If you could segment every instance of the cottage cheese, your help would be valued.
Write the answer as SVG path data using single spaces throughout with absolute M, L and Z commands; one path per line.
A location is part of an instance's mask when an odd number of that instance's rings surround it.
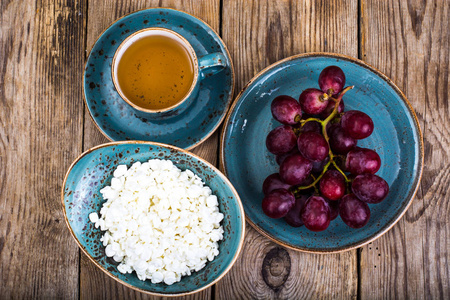
M 171 161 L 154 159 L 144 163 L 136 162 L 128 169 L 126 165 L 118 165 L 110 184 L 100 191 L 106 201 L 100 211 L 100 216 L 94 212 L 89 215 L 90 220 L 105 233 L 101 239 L 105 248 L 106 255 L 119 262 L 118 269 L 121 273 L 130 273 L 135 271 L 140 280 L 150 279 L 152 283 L 163 283 L 170 285 L 181 280 L 182 276 L 188 275 L 203 268 L 208 261 L 212 261 L 219 253 L 218 241 L 222 240 L 224 231 L 220 223 L 224 216 L 219 211 L 217 198 L 198 176 L 189 170 L 181 171 Z

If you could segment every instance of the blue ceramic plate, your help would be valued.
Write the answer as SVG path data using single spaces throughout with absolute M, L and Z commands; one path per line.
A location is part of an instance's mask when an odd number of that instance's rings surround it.
M 105 30 L 94 45 L 87 60 L 83 79 L 86 104 L 95 123 L 102 133 L 111 141 L 128 140 L 135 140 L 152 141 L 174 145 L 186 149 L 193 148 L 212 134 L 218 127 L 224 118 L 230 104 L 234 86 L 234 73 L 231 59 L 227 49 L 222 41 L 212 28 L 202 21 L 186 13 L 172 9 L 160 8 L 154 8 L 135 12 L 118 20 Z M 180 115 L 160 120 L 155 120 L 147 113 L 134 109 L 121 98 L 115 89 L 111 76 L 111 65 L 114 54 L 119 45 L 129 36 L 137 31 L 149 27 L 160 27 L 172 30 L 182 35 L 193 47 L 198 57 L 220 51 L 226 58 L 227 67 L 217 74 L 201 81 L 199 94 L 193 104 Z
M 245 220 L 243 208 L 238 195 L 233 187 L 226 177 L 212 165 L 198 157 L 184 150 L 170 146 L 156 143 L 132 141 L 134 142 L 119 142 L 104 144 L 88 150 L 75 160 L 67 172 L 62 189 L 62 202 L 64 210 L 65 219 L 71 233 L 81 249 L 101 270 L 116 280 L 139 291 L 162 296 L 180 296 L 200 291 L 210 286 L 222 278 L 230 269 L 236 260 L 240 252 L 244 238 L 245 230 Z M 224 231 L 224 238 L 219 244 L 220 253 L 212 262 L 208 262 L 205 268 L 186 277 L 179 282 L 169 286 L 162 283 L 153 285 L 149 280 L 145 281 L 139 280 L 134 272 L 130 274 L 122 274 L 117 269 L 118 264 L 111 258 L 106 257 L 103 245 L 100 241 L 102 234 L 101 230 L 95 228 L 89 220 L 89 214 L 93 212 L 99 212 L 104 201 L 99 191 L 105 186 L 110 184 L 115 168 L 120 164 L 125 164 L 129 167 L 136 161 L 144 162 L 154 158 L 171 160 L 181 170 L 190 169 L 201 178 L 219 199 L 219 209 L 225 215 L 222 224 Z
M 388 78 L 377 70 L 356 59 L 340 55 L 324 53 L 312 53 L 290 57 L 270 66 L 254 77 L 236 99 L 226 119 L 221 139 L 221 160 L 226 174 L 237 190 L 242 200 L 247 219 L 258 231 L 275 241 L 287 247 L 308 252 L 338 252 L 362 246 L 383 234 L 395 224 L 408 208 L 418 188 L 423 166 L 423 144 L 421 132 L 415 113 L 404 95 Z M 278 171 L 275 156 L 268 152 L 265 145 L 266 136 L 274 127 L 281 125 L 271 117 L 270 103 L 276 96 L 286 94 L 297 99 L 303 90 L 310 87 L 318 88 L 318 78 L 321 70 L 330 65 L 338 65 L 346 75 L 346 85 L 356 86 L 344 96 L 345 110 L 357 109 L 367 113 L 374 121 L 375 129 L 371 137 L 357 142 L 359 146 L 373 149 L 381 156 L 382 166 L 377 174 L 386 180 L 390 187 L 390 193 L 382 203 L 370 205 L 371 215 L 369 223 L 361 229 L 353 229 L 345 225 L 340 217 L 331 223 L 328 229 L 322 232 L 312 232 L 303 227 L 293 228 L 286 224 L 283 219 L 271 219 L 265 216 L 260 205 L 263 198 L 262 183 L 267 176 Z

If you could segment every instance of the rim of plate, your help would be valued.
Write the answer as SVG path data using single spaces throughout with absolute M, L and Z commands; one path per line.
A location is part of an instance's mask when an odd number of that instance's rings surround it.
M 243 94 L 249 87 L 268 71 L 275 68 L 283 63 L 300 58 L 328 57 L 332 58 L 336 58 L 352 62 L 374 73 L 386 82 L 397 94 L 401 98 L 411 114 L 415 128 L 418 134 L 419 140 L 419 153 L 420 157 L 418 163 L 418 172 L 414 184 L 413 190 L 408 195 L 409 199 L 400 212 L 383 227 L 379 229 L 377 233 L 366 238 L 358 242 L 354 242 L 348 245 L 328 249 L 300 247 L 289 244 L 266 232 L 256 224 L 245 214 L 247 222 L 256 230 L 261 234 L 280 245 L 293 250 L 310 253 L 321 254 L 330 254 L 343 252 L 359 248 L 375 240 L 380 237 L 392 228 L 402 217 L 406 212 L 411 204 L 418 190 L 422 176 L 424 160 L 424 153 L 423 136 L 418 119 L 414 110 L 406 96 L 389 77 L 379 70 L 363 61 L 346 55 L 326 52 L 311 52 L 291 56 L 278 61 L 268 66 L 256 74 L 242 89 L 236 97 L 231 106 L 226 116 L 220 137 L 220 156 L 219 154 L 220 167 L 228 178 L 225 160 L 224 151 L 225 143 L 224 138 L 229 126 L 229 121 L 233 113 L 236 106 L 240 101 Z
M 190 150 L 198 146 L 208 139 L 218 128 L 224 121 L 233 101 L 233 96 L 235 88 L 235 74 L 233 62 L 228 48 L 218 33 L 206 22 L 202 19 L 191 14 L 185 11 L 172 8 L 164 7 L 150 7 L 137 10 L 129 13 L 115 20 L 111 23 L 100 33 L 95 41 L 90 48 L 89 53 L 86 59 L 84 66 L 82 77 L 82 82 L 83 96 L 84 102 L 88 110 L 90 117 L 94 124 L 101 133 L 111 142 L 115 142 L 97 123 L 94 118 L 88 105 L 86 96 L 85 83 L 85 78 L 86 68 L 93 49 L 99 40 L 109 28 L 111 28 L 114 24 L 127 17 L 131 15 L 142 11 L 151 10 L 169 10 L 183 13 L 199 21 L 205 25 L 213 32 L 215 36 L 222 44 L 228 57 L 230 62 L 231 76 L 231 88 L 227 102 L 225 110 L 220 119 L 211 131 L 207 135 L 190 146 L 185 148 L 185 150 Z M 153 28 L 151 27 L 145 27 L 148 28 Z
M 74 166 L 86 155 L 98 149 L 105 148 L 110 146 L 126 144 L 143 144 L 155 146 L 158 146 L 179 152 L 182 152 L 200 161 L 205 164 L 220 176 L 220 177 L 231 190 L 235 198 L 242 216 L 245 216 L 244 208 L 240 199 L 239 195 L 232 184 L 222 172 L 204 159 L 184 149 L 170 145 L 161 143 L 145 141 L 119 141 L 115 142 L 111 142 L 98 145 L 85 151 L 74 160 L 66 172 L 61 190 L 61 202 L 63 209 L 65 222 L 72 236 L 81 250 L 96 266 L 110 277 L 122 284 L 137 291 L 155 296 L 172 297 L 179 297 L 194 294 L 210 287 L 222 279 L 231 269 L 237 260 L 243 247 L 243 243 L 245 239 L 245 230 L 246 226 L 245 222 L 245 218 L 241 218 L 241 229 L 242 235 L 236 252 L 227 268 L 215 279 L 210 283 L 200 288 L 188 292 L 180 293 L 161 293 L 148 291 L 134 286 L 122 280 L 110 273 L 104 268 L 87 252 L 78 239 L 73 231 L 68 219 L 65 204 L 64 190 L 66 185 L 67 179 Z

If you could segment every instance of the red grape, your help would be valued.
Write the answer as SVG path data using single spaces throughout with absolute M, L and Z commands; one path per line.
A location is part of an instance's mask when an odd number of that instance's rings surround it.
M 308 121 L 308 122 L 304 124 L 301 128 L 301 132 L 311 132 L 322 133 L 322 127 L 320 123 L 313 121 Z
M 348 152 L 345 162 L 345 170 L 355 175 L 358 175 L 367 173 L 374 174 L 380 169 L 381 165 L 381 160 L 378 154 L 374 151 L 370 149 L 362 148 L 356 148 Z
M 271 131 L 268 135 L 266 139 L 266 146 L 269 151 L 274 154 L 281 154 L 286 153 L 290 151 L 295 147 L 297 138 L 291 127 L 287 125 L 282 125 L 277 127 Z
M 322 91 L 334 96 L 341 92 L 345 84 L 345 75 L 343 71 L 339 67 L 335 66 L 329 66 L 322 70 L 319 76 L 319 85 Z
M 313 177 L 312 176 L 308 176 L 302 183 L 302 186 L 307 186 L 313 183 L 314 181 Z M 303 192 L 306 192 L 306 190 L 303 190 Z M 311 190 L 314 191 L 314 190 L 315 189 Z
M 323 231 L 329 226 L 330 222 L 330 209 L 328 204 L 325 199 L 319 196 L 311 196 L 306 202 L 303 207 L 301 211 L 301 218 L 306 228 L 312 231 Z
M 327 142 L 324 137 L 320 134 L 315 132 L 304 132 L 299 135 L 297 142 L 298 148 L 301 154 L 308 159 L 315 162 L 322 161 L 328 156 L 329 152 L 329 147 Z
M 366 114 L 360 111 L 355 110 L 351 110 L 344 113 L 341 119 L 341 126 L 349 136 L 355 139 L 362 139 L 366 138 L 372 134 L 374 126 L 372 119 Z
M 303 112 L 302 117 L 301 119 L 304 120 L 306 120 L 310 118 L 314 118 L 314 116 Z
M 270 175 L 264 180 L 263 185 L 263 193 L 266 195 L 277 189 L 289 189 L 291 186 L 283 182 L 278 172 Z
M 280 165 L 279 172 L 269 175 L 264 181 L 262 189 L 265 196 L 262 202 L 262 208 L 265 214 L 272 218 L 284 218 L 287 224 L 294 227 L 304 226 L 311 231 L 322 231 L 329 227 L 330 221 L 336 219 L 340 214 L 344 223 L 353 228 L 361 228 L 367 224 L 371 214 L 368 203 L 378 203 L 387 197 L 389 187 L 386 181 L 375 174 L 381 167 L 381 158 L 374 150 L 357 147 L 357 140 L 366 138 L 372 134 L 374 129 L 373 120 L 365 113 L 355 110 L 344 112 L 345 105 L 341 98 L 354 86 L 344 88 L 346 79 L 343 71 L 338 66 L 329 66 L 322 70 L 319 77 L 320 89 L 310 88 L 303 90 L 298 100 L 286 95 L 276 97 L 271 104 L 271 111 L 274 118 L 283 124 L 270 132 L 265 140 L 268 151 L 276 155 L 276 162 Z M 311 121 L 301 124 L 309 118 L 319 118 L 327 121 Z M 333 159 L 333 169 L 328 169 L 331 155 Z M 350 181 L 352 190 L 348 191 L 349 185 Z M 297 199 L 293 194 L 301 194 Z M 326 133 L 322 132 L 325 125 Z M 317 176 L 322 176 L 316 182 Z M 336 108 L 336 101 L 340 102 Z M 329 118 L 334 111 L 333 118 Z M 348 172 L 345 176 L 343 171 Z
M 356 176 L 352 183 L 352 190 L 355 195 L 362 201 L 369 203 L 379 203 L 385 199 L 389 191 L 389 187 L 386 181 L 382 178 L 376 175 L 370 174 L 365 174 Z
M 339 213 L 343 221 L 347 225 L 352 228 L 360 228 L 364 226 L 368 223 L 370 216 L 370 210 L 367 203 L 361 201 L 353 194 L 348 194 L 343 197 L 340 201 L 339 209 Z
M 315 175 L 320 175 L 322 172 L 325 166 L 328 162 L 329 161 L 329 157 L 326 157 L 323 161 L 315 162 L 312 163 L 312 169 L 311 173 Z
M 303 208 L 304 204 L 309 197 L 306 195 L 302 195 L 298 198 L 296 198 L 294 206 L 291 209 L 284 218 L 287 224 L 288 223 L 290 226 L 295 227 L 299 227 L 303 225 L 303 221 L 302 223 L 300 212 L 301 214 L 301 209 Z
M 282 154 L 276 155 L 276 161 L 278 165 L 282 165 L 281 164 L 284 160 L 284 159 L 293 154 L 295 154 L 299 153 L 298 149 L 299 148 L 295 147 L 290 151 Z
M 338 200 L 344 196 L 346 188 L 345 178 L 339 171 L 335 170 L 328 170 L 323 176 L 320 181 L 319 187 L 322 195 L 330 200 Z
M 337 125 L 332 125 L 328 131 L 329 137 L 329 143 L 332 150 L 334 152 L 338 154 L 346 154 L 356 146 L 356 140 L 352 138 L 343 130 L 341 126 Z
M 340 201 L 331 201 L 327 199 L 325 199 L 327 202 L 329 206 L 330 210 L 330 217 L 331 221 L 335 219 L 336 219 L 339 214 L 339 205 Z
M 328 104 L 329 100 L 324 100 L 324 95 L 327 96 L 321 90 L 310 88 L 303 91 L 299 97 L 299 101 L 302 109 L 305 113 L 313 115 L 319 114 L 324 111 Z
M 321 114 L 320 112 L 320 117 L 323 119 L 325 119 L 331 114 L 335 107 L 335 102 L 330 100 L 325 109 Z M 338 107 L 337 112 L 339 114 L 343 112 L 344 110 L 344 102 L 345 101 L 341 100 Z
M 314 182 L 314 179 L 310 174 L 301 184 L 302 187 L 308 186 Z M 311 187 L 307 189 L 303 189 L 300 191 L 304 194 L 313 194 L 315 190 L 313 185 L 312 187 Z
M 291 125 L 297 124 L 302 115 L 301 107 L 298 101 L 290 96 L 283 95 L 277 97 L 272 101 L 271 106 L 271 111 L 274 118 L 282 124 Z
M 295 204 L 295 198 L 292 193 L 285 189 L 278 189 L 273 191 L 264 198 L 262 204 L 262 208 L 264 213 L 271 218 L 279 218 L 284 217 Z
M 296 185 L 300 184 L 310 175 L 312 167 L 312 162 L 305 158 L 300 154 L 293 154 L 285 159 L 282 163 L 280 167 L 280 175 L 283 181 L 287 183 L 292 185 Z

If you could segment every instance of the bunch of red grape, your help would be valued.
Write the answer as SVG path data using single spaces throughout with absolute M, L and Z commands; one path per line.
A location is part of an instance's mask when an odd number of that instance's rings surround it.
M 303 91 L 298 100 L 286 95 L 276 97 L 271 104 L 271 111 L 274 118 L 283 124 L 269 132 L 266 141 L 267 150 L 276 155 L 276 161 L 280 165 L 279 172 L 268 176 L 263 183 L 264 198 L 262 202 L 262 208 L 265 214 L 272 218 L 284 218 L 289 225 L 296 227 L 304 225 L 308 229 L 314 231 L 324 231 L 329 225 L 339 214 L 344 223 L 353 228 L 361 228 L 368 223 L 370 216 L 369 204 L 378 203 L 385 199 L 389 191 L 389 187 L 386 181 L 375 174 L 382 164 L 379 156 L 374 150 L 357 147 L 357 140 L 366 138 L 372 134 L 374 127 L 373 121 L 367 114 L 356 110 L 344 111 L 344 103 L 341 97 L 354 86 L 345 88 L 345 74 L 338 66 L 330 66 L 321 71 L 319 78 L 320 89 L 310 88 Z

